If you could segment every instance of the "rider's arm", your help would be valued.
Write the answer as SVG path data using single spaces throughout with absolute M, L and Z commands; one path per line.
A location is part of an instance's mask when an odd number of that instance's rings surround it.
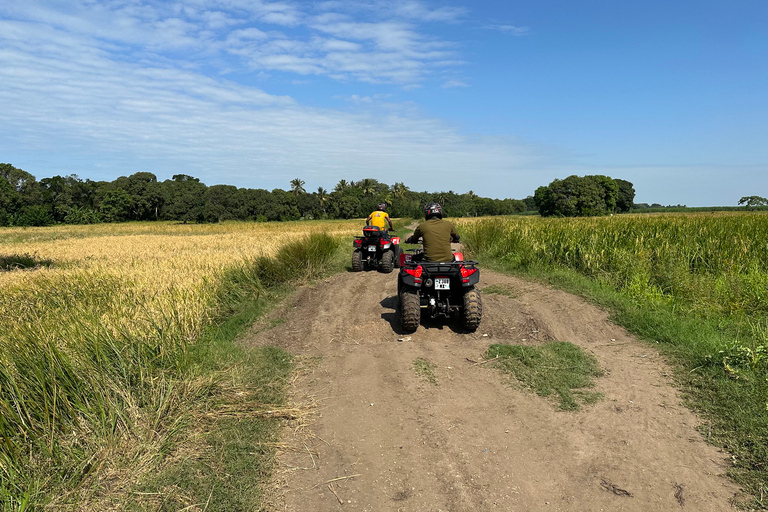
M 366 222 L 367 223 L 365 224 L 370 225 L 370 222 L 372 218 L 373 214 L 371 214 L 367 217 Z
M 386 219 L 389 225 L 390 230 L 392 231 L 394 230 L 392 222 L 388 214 L 386 217 Z
M 413 244 L 418 243 L 419 238 L 422 238 L 422 233 L 418 226 L 414 231 L 412 235 L 406 240 L 406 243 L 410 243 Z
M 451 225 L 451 241 L 457 243 L 459 242 L 460 238 L 457 232 L 456 233 L 455 225 L 454 227 L 452 223 Z

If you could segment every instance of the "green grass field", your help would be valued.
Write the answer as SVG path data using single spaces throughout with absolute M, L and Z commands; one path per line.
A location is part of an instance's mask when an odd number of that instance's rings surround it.
M 763 213 L 702 213 L 698 214 L 633 215 L 596 218 L 559 219 L 531 217 L 459 220 L 460 231 L 472 255 L 493 268 L 543 280 L 588 297 L 613 313 L 613 319 L 660 349 L 677 368 L 677 378 L 689 403 L 707 421 L 707 439 L 733 453 L 732 476 L 749 492 L 742 505 L 761 509 L 768 506 L 768 217 Z

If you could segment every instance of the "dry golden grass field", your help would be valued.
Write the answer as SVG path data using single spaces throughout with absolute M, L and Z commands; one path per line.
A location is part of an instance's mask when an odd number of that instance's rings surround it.
M 23 508 L 25 503 L 44 503 L 59 475 L 69 489 L 92 473 L 92 466 L 113 464 L 115 456 L 137 460 L 158 453 L 175 427 L 174 417 L 206 384 L 191 386 L 181 370 L 187 347 L 199 339 L 214 318 L 222 313 L 222 281 L 240 267 L 247 269 L 261 256 L 274 256 L 280 247 L 314 233 L 324 233 L 338 239 L 354 236 L 361 227 L 361 220 L 268 223 L 227 223 L 207 225 L 164 223 L 140 223 L 0 229 L 0 259 L 44 263 L 0 272 L 0 478 L 4 483 L 0 497 L 5 505 Z

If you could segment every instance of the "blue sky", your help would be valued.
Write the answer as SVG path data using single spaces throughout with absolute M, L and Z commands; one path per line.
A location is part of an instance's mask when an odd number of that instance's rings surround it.
M 604 174 L 634 182 L 638 201 L 695 206 L 733 205 L 744 195 L 768 196 L 768 2 L 763 0 L 697 1 L 550 0 L 449 2 L 419 0 L 311 1 L 227 0 L 26 0 L 0 4 L 0 159 L 40 177 L 70 174 L 101 181 L 148 170 L 163 180 L 179 173 L 194 175 L 209 185 L 223 183 L 252 188 L 289 188 L 290 179 L 302 178 L 307 189 L 332 188 L 339 181 L 372 177 L 389 184 L 401 181 L 414 190 L 474 192 L 484 196 L 522 198 L 555 179 L 570 175 Z

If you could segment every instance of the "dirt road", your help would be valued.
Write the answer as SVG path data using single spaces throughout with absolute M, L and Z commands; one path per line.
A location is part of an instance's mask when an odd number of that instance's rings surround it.
M 739 489 L 724 476 L 728 456 L 707 445 L 696 429 L 698 418 L 680 404 L 679 395 L 670 384 L 669 370 L 655 351 L 608 321 L 605 313 L 575 296 L 532 283 L 483 270 L 480 287 L 502 288 L 512 294 L 485 294 L 483 322 L 475 334 L 460 333 L 441 323 L 423 325 L 411 336 L 400 333 L 396 317 L 396 274 L 346 273 L 300 291 L 246 342 L 282 346 L 298 356 L 302 368 L 292 386 L 292 404 L 308 413 L 286 427 L 269 509 L 295 511 L 637 511 L 731 511 L 729 501 Z M 596 384 L 606 399 L 578 412 L 559 412 L 553 403 L 522 388 L 488 365 L 477 364 L 490 343 L 538 344 L 551 339 L 574 342 L 595 355 L 606 373 Z M 436 383 L 430 383 L 413 369 L 417 358 L 434 363 Z

